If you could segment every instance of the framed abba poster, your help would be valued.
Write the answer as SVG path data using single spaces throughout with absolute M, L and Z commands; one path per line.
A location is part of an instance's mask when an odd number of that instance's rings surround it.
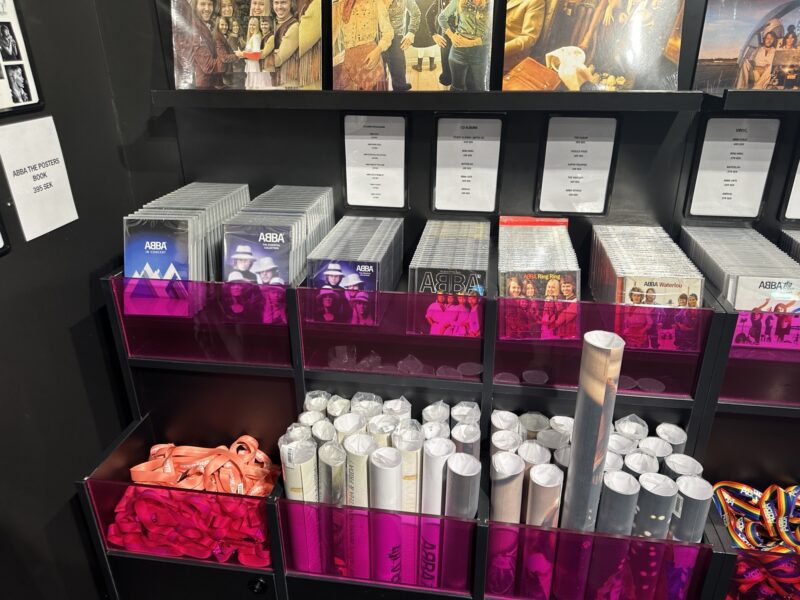
M 14 0 L 0 0 L 0 113 L 15 112 L 40 107 L 43 103 L 30 57 L 26 38 Z

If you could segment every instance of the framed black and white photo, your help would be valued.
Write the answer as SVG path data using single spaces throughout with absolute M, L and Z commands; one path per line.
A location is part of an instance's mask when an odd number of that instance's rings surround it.
M 15 0 L 0 0 L 0 113 L 14 112 L 36 108 L 42 105 L 42 100 L 29 52 L 26 38 L 21 20 L 18 13 Z

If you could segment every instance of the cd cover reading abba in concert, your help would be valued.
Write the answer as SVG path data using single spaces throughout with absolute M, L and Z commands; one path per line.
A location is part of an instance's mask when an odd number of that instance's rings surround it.
M 705 20 L 694 83 L 694 89 L 712 93 L 727 89 L 796 90 L 800 87 L 800 47 L 798 43 L 798 25 L 800 21 L 800 0 L 709 0 Z
M 228 89 L 262 91 L 277 89 L 321 89 L 321 0 L 172 0 L 171 10 L 175 89 Z
M 684 0 L 521 0 L 509 0 L 506 8 L 503 91 L 546 91 L 550 90 L 577 91 L 661 90 L 676 90 L 684 8 Z
M 332 30 L 333 88 L 339 90 L 378 91 L 485 91 L 489 89 L 493 4 L 492 0 L 332 0 Z

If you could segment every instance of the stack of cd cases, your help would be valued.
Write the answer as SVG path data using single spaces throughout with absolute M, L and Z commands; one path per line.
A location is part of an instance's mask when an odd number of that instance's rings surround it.
M 800 230 L 783 230 L 781 240 L 781 246 L 795 261 L 800 261 Z
M 222 250 L 223 234 L 223 224 L 249 202 L 249 190 L 246 184 L 201 183 L 196 181 L 151 202 L 123 219 L 124 237 L 124 277 L 174 281 L 178 280 L 203 281 L 217 280 L 220 272 L 219 258 Z
M 783 312 L 790 306 L 800 301 L 800 265 L 766 238 L 750 227 L 723 227 L 683 226 L 681 234 L 681 245 L 710 281 L 737 310 L 755 310 Z
M 594 225 L 593 235 L 590 285 L 594 299 L 599 302 L 669 306 L 690 305 L 687 301 L 691 298 L 697 301 L 697 305 L 702 302 L 704 279 L 702 274 L 660 226 L 618 226 Z
M 320 290 L 315 300 L 316 304 L 311 310 L 317 320 L 332 322 L 368 325 L 375 324 L 377 309 L 377 295 L 369 292 L 394 290 L 399 282 L 403 269 L 403 218 L 360 217 L 346 216 L 337 223 L 324 239 L 307 257 L 308 286 Z
M 257 197 L 224 225 L 224 281 L 241 280 L 261 284 L 299 286 L 306 277 L 307 256 L 332 229 L 334 224 L 333 190 L 327 187 L 280 186 L 273 188 Z
M 409 291 L 419 293 L 477 294 L 484 297 L 486 291 L 486 281 L 489 263 L 490 239 L 490 223 L 486 221 L 462 221 L 428 220 L 409 267 Z
M 500 217 L 498 263 L 498 283 L 501 296 L 540 299 L 573 301 L 580 299 L 580 267 L 567 229 L 568 219 L 525 217 Z

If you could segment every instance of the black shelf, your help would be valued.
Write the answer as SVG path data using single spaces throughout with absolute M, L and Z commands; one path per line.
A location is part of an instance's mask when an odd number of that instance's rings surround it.
M 330 91 L 292 91 L 280 90 L 261 92 L 222 90 L 151 90 L 153 106 L 160 108 L 274 109 L 281 110 L 329 110 L 404 111 L 422 110 L 475 112 L 480 111 L 497 112 L 512 111 L 597 112 L 647 111 L 654 112 L 699 112 L 703 105 L 704 93 L 696 91 L 663 92 L 659 91 L 609 92 L 430 92 L 407 93 Z
M 383 600 L 392 600 L 396 598 L 408 598 L 411 593 L 415 599 L 458 598 L 468 599 L 474 597 L 468 594 L 461 594 L 433 589 L 429 590 L 424 590 L 415 586 L 403 586 L 399 584 L 389 584 L 383 585 L 379 582 L 373 581 L 346 580 L 318 575 L 308 575 L 289 571 L 286 575 L 288 588 L 301 597 L 310 597 L 318 593 L 324 593 L 332 591 L 330 586 L 337 586 L 334 593 L 335 597 L 360 598 L 373 598 L 378 594 Z
M 574 401 L 577 396 L 577 388 L 558 388 L 529 385 L 502 384 L 494 383 L 492 387 L 493 394 L 512 396 L 524 396 L 528 398 L 537 398 L 560 401 Z M 642 394 L 625 393 L 621 392 L 616 395 L 616 405 L 635 407 L 649 407 L 668 408 L 684 410 L 691 410 L 695 399 L 688 397 L 676 397 Z
M 800 419 L 800 405 L 793 406 L 787 405 L 776 405 L 748 402 L 731 402 L 720 399 L 716 409 L 718 413 L 752 415 L 756 416 L 773 417 Z
M 122 550 L 108 549 L 106 552 L 109 557 L 131 559 L 177 565 L 182 566 L 192 566 L 244 573 L 260 577 L 269 580 L 274 579 L 274 572 L 270 570 L 265 570 L 234 564 L 200 560 L 183 557 L 173 557 L 138 554 Z
M 288 367 L 231 363 L 223 363 L 199 361 L 182 361 L 158 359 L 128 358 L 129 366 L 135 368 L 140 368 L 226 374 L 251 375 L 273 377 L 282 377 L 291 378 L 295 375 L 292 367 Z
M 304 376 L 307 381 L 342 382 L 355 382 L 367 386 L 371 385 L 382 386 L 432 387 L 438 390 L 448 390 L 456 392 L 463 392 L 480 394 L 483 387 L 482 382 L 475 380 L 462 380 L 418 377 L 402 374 L 386 374 L 357 371 L 337 371 L 305 369 Z
M 731 111 L 773 112 L 800 111 L 800 92 L 794 91 L 787 91 L 727 90 L 724 97 L 724 110 Z

